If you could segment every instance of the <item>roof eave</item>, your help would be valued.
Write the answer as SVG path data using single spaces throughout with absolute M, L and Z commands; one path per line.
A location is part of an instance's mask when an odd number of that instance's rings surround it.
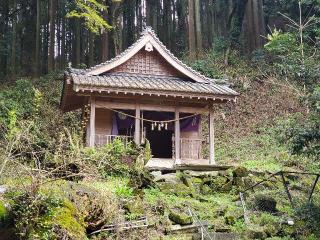
M 236 102 L 237 98 L 240 94 L 215 94 L 199 93 L 195 93 L 175 91 L 168 91 L 150 90 L 146 91 L 141 89 L 134 89 L 114 88 L 110 88 L 95 86 L 79 84 L 74 84 L 73 90 L 77 93 L 85 93 L 89 94 L 94 93 L 98 93 L 102 95 L 111 93 L 129 95 L 127 96 L 134 95 L 146 96 L 167 97 L 173 97 L 185 99 L 219 100 L 226 101 L 231 101 Z

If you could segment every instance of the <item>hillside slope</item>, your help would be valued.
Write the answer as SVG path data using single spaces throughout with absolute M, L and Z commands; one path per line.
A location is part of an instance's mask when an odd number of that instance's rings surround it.
M 187 171 L 169 173 L 165 172 L 145 173 L 142 168 L 143 161 L 149 156 L 148 150 L 133 146 L 125 147 L 120 141 L 99 150 L 83 148 L 80 112 L 62 114 L 59 110 L 59 102 L 62 86 L 61 75 L 52 74 L 37 80 L 21 80 L 10 86 L 4 86 L 1 95 L 1 100 L 7 111 L 2 110 L 2 122 L 5 127 L 3 134 L 1 163 L 5 170 L 1 176 L 0 211 L 1 227 L 0 236 L 14 239 L 12 233 L 18 234 L 23 239 L 167 239 L 195 239 L 198 227 L 195 219 L 189 217 L 189 209 L 208 226 L 208 231 L 221 233 L 223 237 L 246 239 L 315 239 L 320 236 L 316 226 L 319 222 L 317 205 L 312 205 L 311 212 L 306 200 L 314 177 L 288 174 L 284 177 L 289 184 L 296 208 L 291 208 L 279 176 L 258 186 L 254 192 L 248 191 L 245 195 L 248 211 L 249 223 L 244 221 L 244 213 L 239 197 L 239 192 L 268 177 L 270 172 L 275 172 L 283 169 L 298 170 L 307 170 L 310 163 L 308 159 L 291 156 L 287 147 L 278 140 L 282 125 L 296 114 L 305 114 L 306 110 L 300 103 L 297 94 L 285 86 L 266 83 L 267 79 L 254 74 L 248 76 L 236 72 L 236 68 L 231 66 L 219 70 L 230 75 L 235 88 L 241 94 L 237 102 L 218 108 L 216 114 L 216 135 L 217 163 L 222 164 L 247 167 L 234 167 L 226 171 L 207 173 Z M 123 230 L 119 224 L 130 221 L 137 221 L 146 218 L 148 221 L 148 228 Z M 320 189 L 317 185 L 313 199 L 316 204 L 319 200 Z M 100 232 L 100 229 L 110 225 L 116 229 L 112 231 Z M 293 226 L 286 224 L 291 218 L 298 222 Z M 183 228 L 191 228 L 191 234 L 187 233 Z

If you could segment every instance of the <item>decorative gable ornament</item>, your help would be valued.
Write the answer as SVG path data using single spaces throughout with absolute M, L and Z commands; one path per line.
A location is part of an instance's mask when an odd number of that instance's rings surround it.
M 145 45 L 145 49 L 148 53 L 149 52 L 153 51 L 153 47 L 151 43 L 149 42 Z

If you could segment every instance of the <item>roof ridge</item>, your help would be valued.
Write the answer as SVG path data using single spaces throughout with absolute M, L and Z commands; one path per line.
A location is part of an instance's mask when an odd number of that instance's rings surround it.
M 121 53 L 113 58 L 101 63 L 86 69 L 83 69 L 80 71 L 84 74 L 88 74 L 88 73 L 101 67 L 107 65 L 116 61 L 124 56 L 128 53 L 143 40 L 146 35 L 151 35 L 152 37 L 160 46 L 177 64 L 191 72 L 208 83 L 212 83 L 219 84 L 218 82 L 222 82 L 227 83 L 226 79 L 214 79 L 210 78 L 195 70 L 191 67 L 190 66 L 183 62 L 174 55 L 158 37 L 154 30 L 153 30 L 151 26 L 146 26 L 140 34 L 140 37 L 130 46 Z M 75 70 L 79 70 L 77 69 L 72 69 Z

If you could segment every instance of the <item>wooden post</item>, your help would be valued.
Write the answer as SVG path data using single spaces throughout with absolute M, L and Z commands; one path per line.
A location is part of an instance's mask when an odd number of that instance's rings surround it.
M 177 164 L 181 164 L 180 153 L 181 149 L 180 151 L 180 120 L 178 120 L 179 118 L 179 110 L 177 107 L 175 110 L 175 139 L 175 163 Z
M 292 197 L 289 190 L 288 185 L 285 179 L 284 174 L 281 170 L 281 176 L 282 180 L 287 196 L 292 208 L 294 208 L 294 206 L 293 202 Z
M 213 109 L 210 109 L 209 112 L 209 164 L 212 165 L 216 164 L 215 161 L 215 151 L 214 134 L 214 114 Z
M 309 195 L 308 202 L 310 203 L 312 199 L 312 196 L 318 181 L 320 177 L 320 175 L 317 175 L 312 187 Z
M 94 147 L 95 145 L 95 114 L 96 111 L 95 100 L 94 98 L 91 98 L 90 103 L 90 129 L 89 133 L 90 133 L 89 143 L 89 147 Z
M 135 113 L 135 127 L 134 140 L 137 145 L 141 144 L 140 143 L 140 131 L 141 133 L 140 128 L 140 105 L 138 104 L 136 104 Z

